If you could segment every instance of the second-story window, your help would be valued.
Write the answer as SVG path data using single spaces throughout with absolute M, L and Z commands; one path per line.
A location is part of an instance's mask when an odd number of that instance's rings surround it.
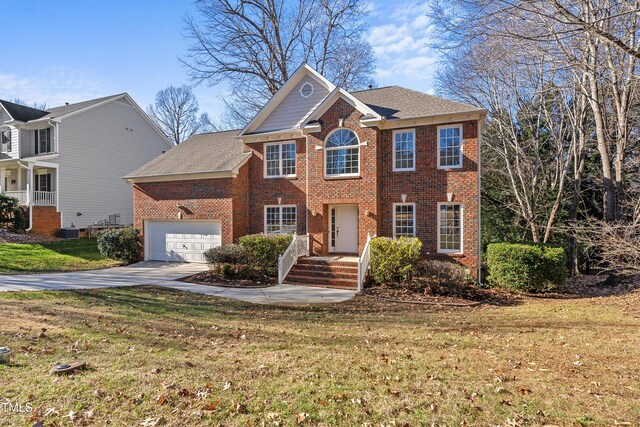
M 393 171 L 411 171 L 415 170 L 415 130 L 404 130 L 402 131 L 394 131 L 393 136 L 394 149 L 393 158 Z
M 450 126 L 442 126 L 438 127 L 438 168 L 442 169 L 455 168 L 462 168 L 462 137 L 463 130 L 462 125 L 452 125 Z
M 281 143 L 265 144 L 264 165 L 265 177 L 292 177 L 296 175 L 296 142 L 287 142 L 285 143 Z
M 48 153 L 52 152 L 51 135 L 51 128 L 46 128 L 44 129 L 39 129 L 35 131 L 35 154 L 39 154 Z
M 11 151 L 11 130 L 9 129 L 4 129 L 0 134 L 0 152 L 6 153 Z
M 325 176 L 331 177 L 334 176 L 354 176 L 359 174 L 359 141 L 357 136 L 352 130 L 341 128 L 332 132 L 327 138 L 325 144 Z

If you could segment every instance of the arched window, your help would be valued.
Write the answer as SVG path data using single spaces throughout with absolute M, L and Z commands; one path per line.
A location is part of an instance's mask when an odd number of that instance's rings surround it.
M 325 176 L 359 175 L 359 141 L 357 136 L 352 130 L 341 128 L 330 133 L 325 142 Z

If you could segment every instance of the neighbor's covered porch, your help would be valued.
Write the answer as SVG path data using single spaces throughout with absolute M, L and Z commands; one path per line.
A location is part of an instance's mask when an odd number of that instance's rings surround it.
M 0 163 L 0 193 L 16 198 L 21 205 L 34 206 L 57 206 L 58 169 L 56 164 L 31 163 L 27 163 L 19 161 L 8 162 Z

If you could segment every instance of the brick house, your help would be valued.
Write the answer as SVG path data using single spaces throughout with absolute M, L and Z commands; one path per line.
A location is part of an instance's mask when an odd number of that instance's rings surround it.
M 310 67 L 303 64 L 244 129 L 196 135 L 124 177 L 134 186 L 134 223 L 145 235 L 145 259 L 202 261 L 202 252 L 212 246 L 234 242 L 246 233 L 295 233 L 308 236 L 310 254 L 318 256 L 361 255 L 369 235 L 397 237 L 416 236 L 422 240 L 425 255 L 453 260 L 477 275 L 479 247 L 479 131 L 486 113 L 483 109 L 395 86 L 352 92 L 336 87 Z

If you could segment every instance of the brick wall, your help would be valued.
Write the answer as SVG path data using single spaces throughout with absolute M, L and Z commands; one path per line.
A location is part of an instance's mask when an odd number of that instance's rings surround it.
M 179 212 L 183 211 L 183 220 L 214 219 L 221 221 L 222 235 L 222 244 L 232 243 L 234 239 L 234 208 L 232 198 L 233 193 L 240 190 L 242 183 L 236 184 L 232 181 L 240 178 L 221 178 L 213 179 L 144 183 L 138 183 L 133 185 L 134 217 L 134 226 L 142 232 L 144 231 L 144 220 L 179 220 Z M 237 215 L 238 224 L 236 226 L 239 232 L 243 231 L 242 215 Z M 240 207 L 243 201 L 238 201 Z
M 264 178 L 264 148 L 266 143 L 260 142 L 247 144 L 245 149 L 254 153 L 247 164 L 249 168 L 248 178 L 249 196 L 249 233 L 264 233 L 264 205 L 278 205 L 278 198 L 281 198 L 281 205 L 296 205 L 298 221 L 297 229 L 300 234 L 306 233 L 306 171 L 305 138 L 296 139 L 296 178 Z M 284 140 L 279 142 L 290 142 L 293 140 Z
M 32 228 L 32 232 L 39 234 L 49 235 L 54 236 L 60 231 L 61 217 L 59 212 L 56 212 L 56 208 L 53 206 L 34 206 L 30 208 L 33 209 L 32 220 L 33 224 Z
M 358 204 L 359 210 L 359 252 L 363 249 L 368 233 L 377 233 L 378 195 L 376 190 L 378 186 L 377 167 L 377 131 L 370 128 L 361 128 L 360 123 L 361 113 L 340 97 L 323 115 L 320 120 L 322 124 L 322 132 L 308 135 L 309 175 L 309 230 L 312 240 L 312 249 L 314 253 L 325 254 L 329 252 L 329 204 Z M 324 164 L 325 150 L 316 150 L 316 146 L 323 147 L 325 139 L 334 129 L 338 128 L 340 119 L 343 119 L 343 127 L 353 130 L 357 135 L 361 143 L 367 144 L 360 147 L 360 176 L 355 178 L 324 178 Z
M 423 250 L 433 257 L 446 259 L 457 262 L 471 269 L 473 274 L 477 274 L 478 252 L 478 172 L 478 129 L 477 120 L 463 122 L 463 169 L 437 169 L 437 125 L 421 126 L 406 129 L 416 129 L 416 171 L 393 171 L 393 153 L 392 130 L 380 131 L 379 167 L 380 221 L 379 227 L 380 235 L 393 236 L 393 203 L 400 203 L 402 193 L 407 195 L 406 202 L 416 203 L 416 233 L 423 243 Z M 447 193 L 453 193 L 453 202 L 463 203 L 463 254 L 455 254 L 445 255 L 437 253 L 437 202 L 447 202 Z

